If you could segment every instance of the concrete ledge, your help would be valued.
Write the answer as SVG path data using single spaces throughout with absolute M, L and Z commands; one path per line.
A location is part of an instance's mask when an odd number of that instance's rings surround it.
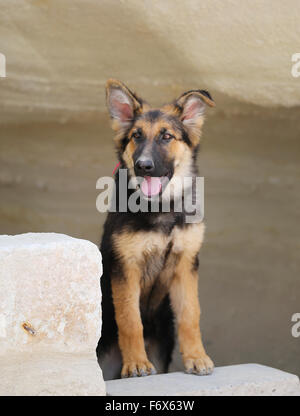
M 257 364 L 243 364 L 216 368 L 213 374 L 208 376 L 204 376 L 188 375 L 180 372 L 137 378 L 114 380 L 106 382 L 106 387 L 107 395 L 112 396 L 211 396 L 292 396 L 300 396 L 300 384 L 297 376 L 269 367 Z

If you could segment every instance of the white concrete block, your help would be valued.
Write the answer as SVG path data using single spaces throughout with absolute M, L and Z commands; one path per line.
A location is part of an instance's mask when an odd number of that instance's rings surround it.
M 244 364 L 215 368 L 213 375 L 203 376 L 190 375 L 178 372 L 166 374 L 137 378 L 114 380 L 106 382 L 106 386 L 107 394 L 111 396 L 131 396 L 135 395 L 148 396 L 260 396 L 269 395 L 273 396 L 300 395 L 300 386 L 298 377 L 294 375 L 269 367 L 257 364 Z
M 46 394 L 62 395 L 67 394 L 105 394 L 105 387 L 100 369 L 97 363 L 95 351 L 101 330 L 101 303 L 100 280 L 102 273 L 101 255 L 97 247 L 91 242 L 53 233 L 30 233 L 13 236 L 0 236 L 0 395 L 17 394 L 33 395 Z

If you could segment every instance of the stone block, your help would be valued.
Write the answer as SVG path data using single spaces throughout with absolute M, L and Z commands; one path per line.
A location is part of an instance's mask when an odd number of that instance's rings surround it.
M 106 393 L 101 371 L 98 365 L 95 351 L 101 330 L 101 302 L 100 279 L 102 272 L 101 255 L 96 245 L 88 241 L 74 238 L 65 235 L 52 233 L 30 233 L 14 236 L 0 236 L 0 361 L 1 365 L 0 384 L 0 395 L 63 395 L 67 394 L 82 395 L 102 395 Z

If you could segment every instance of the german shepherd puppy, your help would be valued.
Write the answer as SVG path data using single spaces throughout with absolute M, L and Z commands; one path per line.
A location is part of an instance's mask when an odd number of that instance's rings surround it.
M 175 198 L 184 198 L 176 180 L 197 175 L 196 158 L 204 117 L 205 107 L 215 105 L 209 93 L 203 90 L 193 90 L 186 92 L 175 101 L 158 109 L 153 109 L 118 80 L 109 79 L 106 86 L 107 105 L 112 119 L 112 126 L 116 133 L 115 141 L 121 169 L 128 172 L 128 180 L 141 177 L 140 189 L 141 197 L 150 202 L 155 196 L 161 203 L 169 186 L 170 212 L 141 212 L 119 212 L 109 212 L 105 225 L 101 246 L 104 270 L 101 281 L 103 317 L 102 335 L 97 348 L 98 360 L 106 380 L 122 377 L 142 376 L 168 371 L 174 345 L 174 318 L 177 325 L 180 350 L 186 372 L 201 375 L 210 374 L 213 370 L 213 363 L 206 353 L 202 343 L 199 324 L 200 308 L 198 297 L 198 254 L 203 240 L 204 226 L 202 222 L 186 223 L 186 210 L 177 213 L 174 207 Z M 120 169 L 115 176 L 116 190 L 118 200 Z

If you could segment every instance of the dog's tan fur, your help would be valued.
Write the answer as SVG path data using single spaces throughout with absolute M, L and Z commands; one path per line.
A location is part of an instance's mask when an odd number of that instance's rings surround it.
M 125 280 L 112 279 L 113 296 L 119 333 L 119 342 L 123 358 L 122 376 L 132 372 L 132 368 L 151 372 L 152 365 L 147 358 L 144 344 L 139 305 L 140 298 L 147 297 L 157 274 L 157 270 L 147 270 L 148 280 L 144 281 L 143 277 L 149 257 L 154 257 L 158 263 L 170 243 L 172 243 L 172 249 L 169 261 L 160 272 L 160 284 L 157 302 L 165 293 L 170 292 L 171 302 L 175 313 L 178 329 L 180 348 L 186 370 L 190 371 L 195 365 L 199 372 L 214 365 L 206 354 L 202 343 L 199 325 L 200 315 L 200 307 L 198 299 L 198 276 L 197 271 L 193 271 L 193 262 L 202 244 L 204 235 L 204 223 L 191 225 L 183 230 L 175 228 L 169 237 L 161 233 L 151 232 L 124 232 L 114 238 L 114 245 L 124 265 Z

